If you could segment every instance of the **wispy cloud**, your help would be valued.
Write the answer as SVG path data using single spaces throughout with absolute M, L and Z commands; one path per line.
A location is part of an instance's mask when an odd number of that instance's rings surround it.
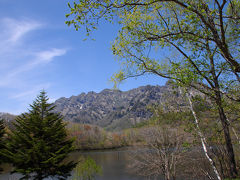
M 42 65 L 45 65 L 49 63 L 54 60 L 55 57 L 59 56 L 63 56 L 68 51 L 65 49 L 60 49 L 54 48 L 52 49 L 35 53 L 34 54 L 32 58 L 21 65 L 16 67 L 14 67 L 0 78 L 0 87 L 12 87 L 15 82 L 19 82 L 19 75 L 22 73 L 33 70 L 35 68 L 39 68 L 41 64 Z
M 64 55 L 67 51 L 66 49 L 61 49 L 53 48 L 53 49 L 45 51 L 42 51 L 38 53 L 36 53 L 36 61 L 32 64 L 37 65 L 43 63 L 48 63 L 52 61 L 54 57 L 60 56 Z
M 64 55 L 66 53 L 66 49 L 57 49 L 55 48 L 50 50 L 44 51 L 42 51 L 35 54 L 35 58 L 33 59 L 29 62 L 13 70 L 9 75 L 11 77 L 15 76 L 23 72 L 31 70 L 36 67 L 37 67 L 42 64 L 46 64 L 51 62 L 55 57 Z
M 20 19 L 5 18 L 1 18 L 3 19 L 0 19 L 1 27 L 1 39 L 5 41 L 6 44 L 6 42 L 11 43 L 15 43 L 21 40 L 23 36 L 29 33 L 30 32 L 40 28 L 43 27 L 43 24 L 39 22 L 33 20 L 27 19 L 21 20 L 23 19 L 18 20 Z
M 46 89 L 50 88 L 52 83 L 48 79 L 44 79 L 39 72 L 48 68 L 46 65 L 50 63 L 56 59 L 56 57 L 62 56 L 67 53 L 67 49 L 65 48 L 50 47 L 42 41 L 37 38 L 42 30 L 48 26 L 41 22 L 30 19 L 24 19 L 2 18 L 0 21 L 0 68 L 1 72 L 0 81 L 0 87 L 9 93 L 4 95 L 13 101 L 17 101 L 23 105 L 29 104 L 35 97 L 42 88 Z M 39 30 L 38 35 L 36 37 L 36 31 Z M 0 106 L 0 111 L 5 108 Z M 28 78 L 30 77 L 37 77 L 35 78 Z
M 25 99 L 30 97 L 31 98 L 37 95 L 40 91 L 44 89 L 45 90 L 46 90 L 52 85 L 49 83 L 45 83 L 47 84 L 41 84 L 34 87 L 30 90 L 22 91 L 24 92 L 15 93 L 15 94 L 10 96 L 10 98 L 15 99 L 20 99 L 27 100 Z
M 23 36 L 32 31 L 40 28 L 41 26 L 42 28 L 42 24 L 38 22 L 31 20 L 19 20 L 8 18 L 3 18 L 2 21 L 6 28 L 6 32 L 5 32 L 8 36 L 7 41 L 12 42 L 10 43 L 15 43 L 20 40 Z
M 0 20 L 0 62 L 0 66 L 9 67 L 1 76 L 0 81 L 0 86 L 5 87 L 3 86 L 8 86 L 15 82 L 16 79 L 18 79 L 20 74 L 24 72 L 30 71 L 35 68 L 41 65 L 49 63 L 54 60 L 55 57 L 64 55 L 68 51 L 63 48 L 50 48 L 46 50 L 42 50 L 36 51 L 30 48 L 32 44 L 24 44 L 23 37 L 31 32 L 33 32 L 43 26 L 43 23 L 28 19 L 20 19 L 4 18 Z M 18 47 L 13 46 L 15 45 L 21 42 L 22 46 Z M 8 56 L 11 56 L 11 59 L 7 59 Z M 25 46 L 27 46 L 27 50 L 26 52 Z

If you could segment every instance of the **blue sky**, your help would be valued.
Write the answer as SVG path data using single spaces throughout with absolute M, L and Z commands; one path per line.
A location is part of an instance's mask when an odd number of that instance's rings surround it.
M 111 43 L 116 35 L 118 30 L 118 26 L 109 24 L 101 24 L 98 30 L 93 35 L 96 41 L 87 40 L 83 41 L 85 35 L 81 31 L 77 32 L 72 28 L 67 27 L 64 22 L 66 21 L 65 14 L 69 12 L 67 4 L 68 0 L 0 0 L 0 97 L 1 101 L 0 106 L 0 112 L 7 112 L 17 114 L 24 112 L 29 106 L 41 90 L 45 89 L 48 93 L 50 100 L 53 101 L 61 97 L 68 97 L 82 93 L 92 91 L 99 92 L 106 88 L 113 88 L 113 83 L 110 82 L 111 75 L 119 69 L 119 65 L 112 54 L 111 49 Z M 146 76 L 135 79 L 129 79 L 120 85 L 119 89 L 124 91 L 144 85 L 163 85 L 166 81 L 156 76 Z

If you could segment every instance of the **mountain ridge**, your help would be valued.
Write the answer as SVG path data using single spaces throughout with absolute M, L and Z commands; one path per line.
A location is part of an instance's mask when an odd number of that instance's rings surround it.
M 93 91 L 86 93 L 82 93 L 76 96 L 72 96 L 68 98 L 62 97 L 55 101 L 54 105 L 56 106 L 55 111 L 60 112 L 64 116 L 66 121 L 77 122 L 85 124 L 93 124 L 98 125 L 107 129 L 119 130 L 124 128 L 128 128 L 138 123 L 146 120 L 150 118 L 152 114 L 146 107 L 156 104 L 163 105 L 171 99 L 176 102 L 179 102 L 172 105 L 180 104 L 182 108 L 186 106 L 186 102 L 182 98 L 178 89 L 174 89 L 170 83 L 166 83 L 166 85 L 162 86 L 151 86 L 153 85 L 142 86 L 126 91 L 117 90 L 113 89 L 105 89 L 97 93 Z M 177 110 L 178 108 L 174 107 L 173 109 Z
M 77 122 L 83 124 L 91 124 L 100 126 L 108 130 L 120 130 L 125 128 L 129 128 L 136 125 L 138 123 L 148 120 L 152 116 L 152 112 L 148 108 L 149 106 L 154 105 L 160 105 L 167 111 L 181 111 L 188 108 L 188 104 L 181 94 L 180 90 L 172 85 L 169 81 L 163 86 L 155 86 L 151 85 L 141 86 L 137 88 L 131 89 L 127 91 L 123 91 L 116 89 L 104 89 L 97 93 L 93 91 L 86 93 L 81 93 L 75 96 L 74 95 L 68 98 L 62 97 L 56 100 L 53 104 L 56 106 L 54 112 L 61 113 L 66 121 L 73 122 Z M 16 116 L 12 115 L 8 113 L 0 113 L 0 116 L 8 122 L 12 121 Z

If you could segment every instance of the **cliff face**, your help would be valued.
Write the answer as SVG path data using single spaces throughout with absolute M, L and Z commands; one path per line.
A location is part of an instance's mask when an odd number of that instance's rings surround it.
M 65 118 L 65 120 L 74 122 L 94 124 L 104 127 L 107 129 L 120 129 L 130 127 L 135 124 L 139 122 L 143 121 L 147 119 L 152 115 L 147 106 L 154 104 L 160 104 L 164 105 L 166 103 L 170 104 L 168 108 L 176 110 L 186 107 L 186 103 L 180 95 L 180 91 L 173 89 L 171 85 L 167 84 L 164 86 L 144 86 L 134 89 L 127 91 L 123 91 L 106 89 L 98 93 L 92 92 L 86 93 L 88 94 L 83 93 L 77 96 L 73 96 L 69 98 L 61 98 L 55 101 L 56 108 L 56 112 L 60 112 Z

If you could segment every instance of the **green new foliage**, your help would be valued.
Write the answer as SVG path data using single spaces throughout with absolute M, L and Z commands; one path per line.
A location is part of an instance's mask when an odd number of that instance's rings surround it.
M 65 16 L 73 19 L 66 22 L 67 25 L 73 25 L 77 29 L 84 27 L 88 36 L 91 31 L 96 29 L 101 19 L 120 24 L 121 28 L 112 46 L 112 50 L 122 64 L 120 71 L 114 75 L 113 79 L 116 83 L 120 82 L 129 77 L 135 77 L 146 74 L 154 74 L 166 78 L 175 80 L 179 85 L 189 90 L 189 87 L 194 88 L 208 96 L 211 100 L 218 110 L 221 124 L 224 134 L 227 151 L 230 177 L 235 178 L 238 173 L 236 167 L 235 159 L 229 127 L 229 123 L 224 110 L 223 102 L 223 98 L 226 94 L 230 99 L 239 100 L 239 96 L 232 96 L 229 89 L 235 83 L 240 84 L 240 53 L 239 49 L 240 35 L 240 18 L 239 14 L 240 0 L 234 0 L 225 1 L 215 0 L 200 0 L 196 1 L 190 0 L 116 0 L 80 0 L 70 4 L 69 2 L 70 13 Z
M 0 119 L 0 165 L 2 164 L 4 159 L 5 159 L 4 155 L 2 154 L 5 148 L 5 143 L 3 137 L 4 139 L 5 129 L 4 123 L 3 119 Z M 0 172 L 1 174 L 2 169 L 0 166 Z
M 101 175 L 102 171 L 102 168 L 96 164 L 96 163 L 92 158 L 88 157 L 87 158 L 81 157 L 78 164 L 75 169 L 75 173 L 73 179 L 74 180 L 94 180 L 97 175 Z
M 48 99 L 44 90 L 40 94 L 30 107 L 29 112 L 21 115 L 16 118 L 16 123 L 14 123 L 15 130 L 10 133 L 10 139 L 8 145 L 8 157 L 10 161 L 14 167 L 12 173 L 20 173 L 24 176 L 20 179 L 31 179 L 39 180 L 43 179 L 47 177 L 54 177 L 60 179 L 66 179 L 66 177 L 70 176 L 70 173 L 75 166 L 75 163 L 66 161 L 66 159 L 70 153 L 74 150 L 73 144 L 73 140 L 68 139 L 65 127 L 66 125 L 63 121 L 63 117 L 59 114 L 53 113 L 54 107 L 53 105 L 48 103 Z
M 205 0 L 194 1 L 184 0 L 161 0 L 157 1 L 149 0 L 141 0 L 137 1 L 133 0 L 106 0 L 100 1 L 80 0 L 70 4 L 69 2 L 70 13 L 65 16 L 69 18 L 74 17 L 65 23 L 68 25 L 73 25 L 77 31 L 80 28 L 85 28 L 88 37 L 93 30 L 97 29 L 100 19 L 104 19 L 113 23 L 119 23 L 121 28 L 115 42 L 112 47 L 113 53 L 123 60 L 123 68 L 116 77 L 116 80 L 122 80 L 122 72 L 127 77 L 144 73 L 157 73 L 167 77 L 173 72 L 165 70 L 165 63 L 159 63 L 158 59 L 159 55 L 153 56 L 149 52 L 155 49 L 172 47 L 168 51 L 176 50 L 184 61 L 179 64 L 179 55 L 175 63 L 172 59 L 168 63 L 175 67 L 174 72 L 178 66 L 180 68 L 178 74 L 186 74 L 189 79 L 196 79 L 195 74 L 187 70 L 192 67 L 199 75 L 200 71 L 204 76 L 203 67 L 209 65 L 202 62 L 205 58 L 207 51 L 210 51 L 212 55 L 221 57 L 222 59 L 217 68 L 221 69 L 226 65 L 237 77 L 240 71 L 239 56 L 239 49 L 236 49 L 236 45 L 239 44 L 239 37 L 240 33 L 239 26 L 240 22 L 239 9 L 240 0 L 221 1 Z M 196 65 L 200 68 L 195 70 Z M 200 59 L 202 61 L 195 62 Z M 183 67 L 188 66 L 188 68 Z

